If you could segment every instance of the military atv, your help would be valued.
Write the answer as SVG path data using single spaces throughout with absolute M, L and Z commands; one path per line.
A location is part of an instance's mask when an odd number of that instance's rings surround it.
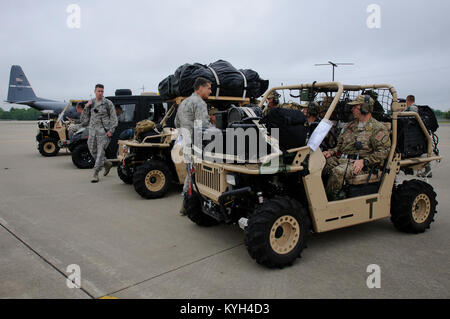
M 118 158 L 119 163 L 117 170 L 119 178 L 126 184 L 132 184 L 138 194 L 147 199 L 161 198 L 167 193 L 171 184 L 183 184 L 186 176 L 186 168 L 181 145 L 175 143 L 179 133 L 174 126 L 174 121 L 177 109 L 177 105 L 181 104 L 185 97 L 178 97 L 170 102 L 174 103 L 156 129 L 152 128 L 148 134 L 128 140 L 120 140 Z M 209 107 L 214 107 L 218 110 L 223 110 L 228 108 L 232 105 L 244 105 L 250 102 L 249 98 L 235 97 L 222 97 L 211 97 L 206 101 Z M 223 111 L 221 113 L 227 113 Z
M 47 114 L 47 119 L 42 119 L 38 121 L 38 133 L 36 137 L 38 151 L 44 156 L 47 157 L 56 156 L 61 148 L 65 148 L 69 145 L 68 131 L 69 125 L 75 120 L 65 117 L 65 113 L 68 109 L 70 107 L 79 103 L 84 106 L 87 100 L 70 100 L 70 101 L 56 119 L 51 117 L 51 112 L 42 112 Z
M 118 125 L 105 152 L 106 158 L 114 162 L 117 158 L 118 146 L 117 142 L 122 132 L 134 128 L 137 122 L 149 118 L 161 120 L 169 106 L 157 95 L 149 95 L 145 94 L 139 95 L 132 95 L 132 91 L 125 89 L 121 90 L 116 90 L 116 95 L 107 97 L 114 105 L 120 105 L 123 112 L 118 118 Z M 94 168 L 95 161 L 90 153 L 87 143 L 89 132 L 89 128 L 83 128 L 74 134 L 68 145 L 68 147 L 72 154 L 72 162 L 77 168 L 84 169 Z
M 192 190 L 184 202 L 186 213 L 193 222 L 201 226 L 212 226 L 220 223 L 237 224 L 244 230 L 245 244 L 249 254 L 258 263 L 271 268 L 281 268 L 292 264 L 301 254 L 311 233 L 320 233 L 390 217 L 395 227 L 401 231 L 415 234 L 424 232 L 434 220 L 437 205 L 436 194 L 431 185 L 422 180 L 407 180 L 398 186 L 396 178 L 400 171 L 410 174 L 423 168 L 427 163 L 441 159 L 426 127 L 417 113 L 402 112 L 395 88 L 386 84 L 364 86 L 356 85 L 343 85 L 337 82 L 316 83 L 279 87 L 268 90 L 260 103 L 260 107 L 273 90 L 299 90 L 298 98 L 320 103 L 332 97 L 332 101 L 319 125 L 315 130 L 307 145 L 281 151 L 280 146 L 282 141 L 268 135 L 267 128 L 255 119 L 254 128 L 263 133 L 270 152 L 253 163 L 236 161 L 223 163 L 204 158 L 204 154 L 194 156 L 195 163 Z M 344 182 L 345 199 L 328 202 L 324 185 L 326 177 L 322 173 L 326 160 L 319 146 L 332 126 L 348 121 L 349 110 L 346 105 L 357 96 L 370 93 L 376 95 L 376 99 L 384 108 L 384 124 L 390 131 L 392 146 L 384 167 L 372 170 Z

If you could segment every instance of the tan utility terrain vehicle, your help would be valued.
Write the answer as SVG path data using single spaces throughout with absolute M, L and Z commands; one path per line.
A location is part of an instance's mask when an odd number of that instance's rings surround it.
M 74 107 L 77 103 L 83 104 L 87 103 L 87 100 L 70 100 L 69 102 L 61 112 L 57 118 L 50 118 L 51 113 L 42 112 L 48 114 L 48 119 L 38 121 L 38 132 L 36 137 L 37 147 L 42 156 L 49 157 L 56 156 L 61 148 L 67 147 L 70 140 L 68 135 L 69 135 L 68 129 L 70 125 L 74 123 L 74 120 L 69 118 L 65 118 L 65 114 L 70 107 Z
M 159 124 L 159 130 L 152 132 L 154 134 L 144 137 L 143 139 L 119 140 L 118 158 L 119 162 L 118 169 L 118 175 L 122 181 L 128 184 L 132 184 L 138 194 L 147 199 L 161 198 L 168 192 L 171 184 L 183 184 L 186 176 L 186 166 L 183 158 L 182 147 L 176 143 L 178 132 L 174 126 L 174 120 L 178 106 L 187 97 L 178 97 L 172 101 L 174 103 Z M 206 101 L 209 107 L 213 106 L 219 109 L 226 109 L 230 104 L 239 105 L 249 104 L 249 98 L 233 97 L 222 97 L 211 97 Z
M 298 91 L 301 101 L 315 101 L 326 108 L 326 114 L 310 139 L 308 145 L 322 132 L 322 136 L 315 145 L 319 145 L 328 130 L 322 131 L 326 124 L 343 125 L 350 110 L 345 105 L 361 94 L 371 94 L 384 109 L 383 122 L 390 131 L 392 146 L 384 167 L 372 170 L 365 175 L 359 175 L 351 180 L 343 181 L 346 199 L 328 202 L 325 190 L 326 177 L 321 173 L 327 161 L 319 147 L 314 152 L 310 146 L 299 147 L 281 152 L 273 138 L 268 136 L 266 128 L 256 120 L 254 124 L 260 132 L 264 132 L 266 141 L 271 145 L 271 152 L 254 163 L 219 163 L 194 156 L 195 160 L 192 193 L 185 200 L 186 213 L 192 221 L 201 226 L 210 226 L 223 222 L 229 224 L 237 223 L 244 230 L 246 246 L 251 257 L 264 266 L 281 268 L 294 262 L 306 246 L 308 237 L 312 232 L 320 233 L 390 217 L 396 229 L 410 233 L 421 233 L 430 227 L 436 213 L 436 196 L 432 186 L 422 180 L 407 180 L 397 186 L 396 178 L 400 171 L 410 174 L 422 169 L 431 161 L 440 161 L 437 150 L 422 120 L 416 112 L 401 112 L 402 106 L 398 101 L 396 89 L 386 84 L 364 86 L 356 85 L 343 85 L 337 82 L 319 83 L 277 87 L 267 91 L 260 104 L 261 107 L 270 93 L 275 90 Z M 404 130 L 406 121 L 416 128 L 416 136 L 406 135 Z

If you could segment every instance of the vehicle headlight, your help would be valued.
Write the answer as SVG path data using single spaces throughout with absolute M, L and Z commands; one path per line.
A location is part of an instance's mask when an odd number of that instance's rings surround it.
M 236 176 L 232 174 L 227 174 L 226 177 L 226 182 L 231 185 L 236 186 Z

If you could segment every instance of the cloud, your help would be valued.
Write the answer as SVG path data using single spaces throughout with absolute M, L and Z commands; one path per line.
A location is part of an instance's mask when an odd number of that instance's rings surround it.
M 0 40 L 3 45 L 0 56 L 1 101 L 6 99 L 10 65 L 21 64 L 38 96 L 62 100 L 72 98 L 89 97 L 96 82 L 105 83 L 107 94 L 113 94 L 116 88 L 130 88 L 138 94 L 143 84 L 147 90 L 156 91 L 160 81 L 184 63 L 209 63 L 219 59 L 226 59 L 238 68 L 253 68 L 274 85 L 330 80 L 332 70 L 327 67 L 315 67 L 314 63 L 325 63 L 330 60 L 337 62 L 352 62 L 356 65 L 336 68 L 336 79 L 346 83 L 357 84 L 388 82 L 396 87 L 401 97 L 414 93 L 420 103 L 445 110 L 449 109 L 450 94 L 445 86 L 450 72 L 448 58 L 450 51 L 450 44 L 444 36 L 450 25 L 447 14 L 450 10 L 450 3 L 436 0 L 424 1 L 362 1 L 358 0 L 336 1 L 271 1 L 239 0 L 220 1 L 216 0 L 118 1 L 77 1 L 81 9 L 81 29 L 69 29 L 66 24 L 68 14 L 65 9 L 73 1 L 24 1 L 3 3 L 0 15 Z M 381 9 L 381 29 L 370 29 L 366 27 L 367 6 L 373 3 L 379 4 Z

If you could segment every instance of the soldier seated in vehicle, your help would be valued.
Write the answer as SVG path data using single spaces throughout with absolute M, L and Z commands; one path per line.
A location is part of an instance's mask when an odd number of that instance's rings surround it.
M 349 103 L 352 107 L 352 112 L 355 119 L 347 125 L 343 133 L 339 136 L 337 146 L 323 153 L 327 161 L 326 165 L 323 171 L 329 178 L 326 186 L 326 190 L 329 200 L 336 200 L 345 198 L 342 189 L 344 181 L 358 175 L 368 174 L 370 169 L 381 168 L 389 153 L 391 147 L 391 143 L 389 133 L 385 126 L 372 117 L 372 113 L 374 104 L 374 100 L 369 95 L 360 95 L 354 101 Z
M 280 103 L 279 99 L 281 96 L 278 92 L 274 91 L 270 93 L 267 98 L 267 107 L 265 111 L 264 115 L 268 114 L 272 109 L 279 107 L 279 103 Z
M 72 123 L 69 124 L 68 129 L 68 140 L 70 140 L 75 133 L 82 127 L 81 123 L 79 119 L 75 120 L 73 120 Z M 84 105 L 81 103 L 77 103 L 76 106 L 76 112 L 81 115 L 81 114 L 83 111 Z
M 218 111 L 218 109 L 214 107 L 210 107 L 208 111 L 208 112 L 210 119 L 211 124 L 215 126 L 216 124 L 216 117 L 215 115 Z

